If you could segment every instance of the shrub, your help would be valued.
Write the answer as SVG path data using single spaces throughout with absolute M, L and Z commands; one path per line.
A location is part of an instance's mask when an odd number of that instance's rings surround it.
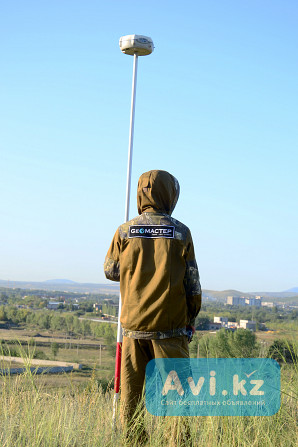
M 272 358 L 279 362 L 280 363 L 297 363 L 298 359 L 297 349 L 296 348 L 292 342 L 286 341 L 278 339 L 277 339 L 275 340 L 274 340 L 272 345 L 269 347 L 267 357 Z

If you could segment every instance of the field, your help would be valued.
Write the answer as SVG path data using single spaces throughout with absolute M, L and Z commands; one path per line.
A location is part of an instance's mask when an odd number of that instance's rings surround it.
M 41 382 L 46 388 L 55 388 L 68 387 L 71 379 L 72 385 L 87 386 L 91 376 L 97 380 L 105 382 L 112 381 L 114 373 L 114 356 L 107 348 L 105 339 L 96 339 L 89 337 L 79 339 L 67 337 L 60 333 L 43 332 L 24 328 L 11 330 L 0 329 L 0 340 L 5 340 L 5 344 L 11 349 L 18 349 L 22 352 L 28 348 L 28 343 L 36 343 L 35 347 L 29 347 L 29 351 L 32 356 L 35 351 L 41 351 L 48 359 L 63 362 L 70 362 L 82 364 L 83 368 L 80 370 L 74 370 L 71 375 L 67 374 L 35 376 L 37 383 Z M 21 367 L 21 364 L 9 363 L 2 360 L 0 368 L 15 367 Z M 54 342 L 59 344 L 59 349 L 55 357 L 53 354 L 51 346 Z
M 128 433 L 128 439 L 125 440 L 126 428 L 122 432 L 118 418 L 114 430 L 112 426 L 112 391 L 105 391 L 92 376 L 89 380 L 88 386 L 81 390 L 73 385 L 71 375 L 69 379 L 69 386 L 65 389 L 49 390 L 45 383 L 37 382 L 35 377 L 26 373 L 15 380 L 5 377 L 1 390 L 0 444 L 4 447 L 28 446 L 33 447 L 66 447 L 125 446 L 134 446 L 141 445 L 138 436 L 142 428 L 142 409 L 136 419 L 135 424 Z M 297 390 L 297 370 L 286 368 L 283 372 L 281 409 L 276 415 L 268 417 L 194 417 L 183 421 L 179 418 L 162 418 L 154 417 L 145 412 L 144 423 L 149 439 L 143 444 L 154 447 L 185 446 L 198 446 L 203 445 L 209 447 L 221 446 L 288 447 L 297 445 L 297 398 L 294 394 Z M 189 424 L 189 435 L 186 441 L 182 442 L 186 424 Z
M 141 406 L 133 427 L 127 432 L 125 427 L 121 429 L 118 407 L 116 422 L 113 429 L 112 424 L 113 392 L 114 356 L 105 344 L 105 340 L 88 337 L 77 339 L 67 337 L 60 333 L 40 332 L 24 328 L 13 330 L 0 330 L 0 339 L 5 340 L 10 347 L 16 347 L 15 339 L 23 342 L 22 349 L 35 341 L 37 345 L 33 349 L 42 350 L 45 356 L 53 360 L 83 363 L 83 369 L 66 374 L 37 376 L 28 371 L 20 376 L 1 376 L 0 443 L 1 447 L 59 447 L 136 446 L 143 445 L 155 447 L 188 446 L 265 447 L 293 447 L 297 445 L 297 416 L 298 370 L 297 365 L 282 365 L 282 404 L 278 413 L 270 417 L 222 417 L 162 418 L 152 416 Z M 257 332 L 258 339 L 268 344 L 277 338 L 295 338 L 295 331 L 280 329 L 280 332 Z M 148 438 L 142 445 L 139 439 L 144 424 Z M 59 350 L 54 357 L 51 346 L 54 342 L 59 343 Z M 2 368 L 8 366 L 2 361 Z

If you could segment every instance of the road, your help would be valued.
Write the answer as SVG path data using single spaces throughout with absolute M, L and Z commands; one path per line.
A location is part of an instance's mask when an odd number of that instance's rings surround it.
M 117 324 L 117 321 L 109 320 L 103 320 L 91 318 L 87 318 L 79 317 L 79 320 L 84 320 L 96 322 L 101 323 L 108 323 Z

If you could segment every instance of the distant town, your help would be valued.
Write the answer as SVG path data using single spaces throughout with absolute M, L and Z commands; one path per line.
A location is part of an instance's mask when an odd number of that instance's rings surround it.
M 40 319 L 41 325 L 50 326 L 51 313 L 62 316 L 72 314 L 74 318 L 87 322 L 109 323 L 113 326 L 117 323 L 119 304 L 119 284 L 81 284 L 66 280 L 53 280 L 42 283 L 0 282 L 0 326 L 8 328 L 16 321 L 30 321 L 35 314 L 35 320 Z M 246 329 L 253 332 L 258 331 L 267 331 L 279 324 L 294 322 L 298 315 L 298 294 L 295 288 L 286 292 L 260 294 L 244 294 L 234 290 L 220 292 L 203 290 L 202 308 L 196 320 L 196 330 L 215 332 L 221 329 L 232 331 L 239 329 Z

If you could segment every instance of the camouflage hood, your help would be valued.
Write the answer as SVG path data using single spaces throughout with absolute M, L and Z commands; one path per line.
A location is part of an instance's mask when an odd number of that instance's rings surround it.
M 138 213 L 141 214 L 144 212 L 160 212 L 171 215 L 175 207 L 179 197 L 180 188 L 177 179 L 172 175 L 166 171 L 158 170 L 151 170 L 141 175 L 139 179 L 137 193 L 137 199 Z

